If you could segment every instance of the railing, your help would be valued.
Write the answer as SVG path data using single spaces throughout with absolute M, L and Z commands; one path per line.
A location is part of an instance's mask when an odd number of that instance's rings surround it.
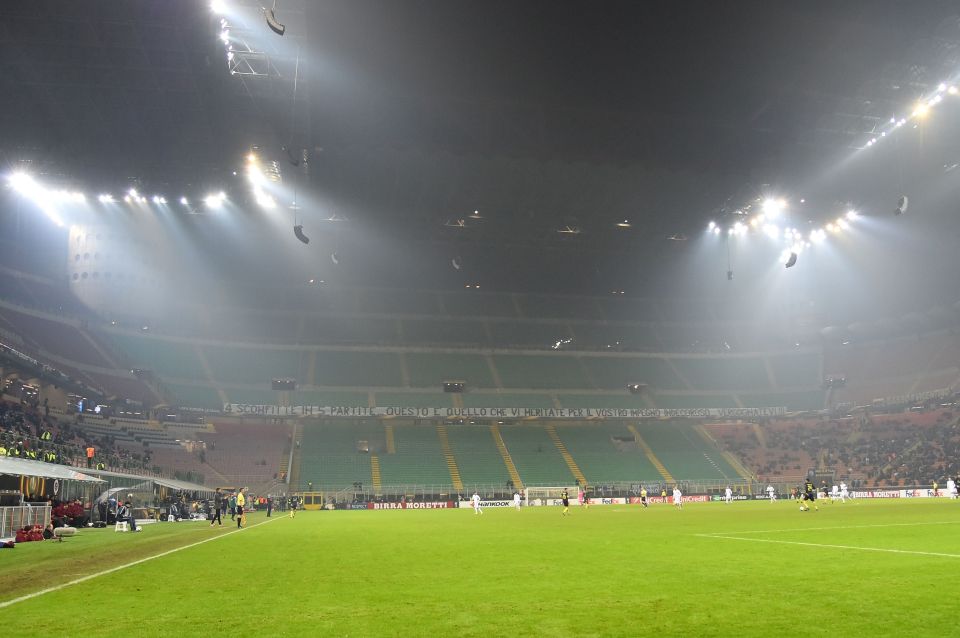
M 42 528 L 51 522 L 51 507 L 47 505 L 32 506 L 28 505 L 21 506 L 0 507 L 0 539 L 14 538 L 18 529 L 25 527 L 32 527 L 39 524 Z
M 467 498 L 475 492 L 485 499 L 511 499 L 517 488 L 504 484 L 464 484 L 463 490 L 457 490 L 450 484 L 420 484 L 386 485 L 375 491 L 372 485 L 362 485 L 359 489 L 340 486 L 313 485 L 311 491 L 324 493 L 326 500 L 347 501 L 397 501 L 403 498 L 418 498 L 442 500 L 456 500 L 460 497 Z M 664 490 L 669 493 L 676 482 L 685 493 L 712 494 L 721 494 L 729 485 L 736 494 L 760 493 L 766 486 L 753 481 L 735 481 L 689 479 L 667 484 L 662 481 L 644 480 L 592 484 L 588 486 L 588 493 L 594 497 L 616 497 L 639 496 L 641 489 L 646 489 L 652 495 L 658 495 Z M 554 482 L 549 484 L 525 484 L 525 487 L 555 487 L 561 483 Z M 566 484 L 571 488 L 576 484 L 572 477 Z M 304 491 L 306 486 L 300 486 L 299 491 Z

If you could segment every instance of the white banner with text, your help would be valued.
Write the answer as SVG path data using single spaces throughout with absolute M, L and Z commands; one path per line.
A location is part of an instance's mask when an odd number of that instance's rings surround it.
M 533 408 L 499 407 L 464 408 L 442 407 L 378 407 L 356 406 L 283 406 L 228 403 L 223 406 L 224 414 L 242 416 L 298 417 L 389 417 L 457 419 L 461 418 L 514 419 L 629 419 L 681 417 L 686 418 L 757 418 L 781 416 L 787 413 L 786 407 L 744 408 L 705 408 L 671 409 L 638 408 L 634 409 L 614 408 Z

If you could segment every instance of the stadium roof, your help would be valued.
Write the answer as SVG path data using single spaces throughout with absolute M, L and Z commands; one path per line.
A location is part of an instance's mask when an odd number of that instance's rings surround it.
M 171 205 L 191 240 L 204 247 L 204 269 L 226 277 L 281 280 L 334 279 L 320 267 L 278 267 L 272 242 L 264 239 L 267 221 L 246 188 L 243 159 L 252 148 L 275 165 L 285 189 L 272 219 L 288 233 L 295 215 L 314 239 L 312 261 L 323 265 L 334 252 L 341 256 L 340 284 L 446 287 L 482 282 L 486 289 L 580 292 L 649 289 L 657 272 L 673 272 L 690 262 L 690 241 L 713 218 L 770 191 L 818 201 L 823 210 L 852 201 L 869 212 L 889 212 L 905 182 L 919 191 L 956 162 L 957 126 L 948 118 L 922 135 L 922 147 L 892 146 L 858 174 L 838 171 L 889 122 L 960 71 L 960 10 L 945 0 L 830 2 L 608 2 L 602 6 L 533 2 L 284 1 L 277 11 L 288 30 L 282 38 L 268 31 L 253 0 L 224 0 L 222 16 L 198 1 L 92 3 L 47 0 L 0 6 L 0 163 L 90 191 L 122 193 L 128 188 L 194 201 L 223 189 L 236 204 L 231 230 L 248 243 L 222 242 L 224 229 Z M 229 59 L 245 47 L 270 62 L 263 73 L 231 74 Z
M 69 480 L 81 482 L 104 482 L 103 480 L 80 472 L 69 466 L 59 465 L 30 460 L 7 457 L 0 457 L 0 475 L 17 476 L 33 476 L 51 479 Z

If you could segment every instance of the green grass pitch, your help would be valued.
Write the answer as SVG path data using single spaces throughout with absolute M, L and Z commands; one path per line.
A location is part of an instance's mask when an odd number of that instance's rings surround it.
M 274 636 L 613 636 L 839 636 L 880 635 L 943 636 L 960 634 L 955 588 L 960 568 L 960 501 L 922 499 L 823 504 L 818 512 L 801 513 L 793 501 L 689 504 L 680 512 L 669 506 L 597 506 L 562 517 L 560 508 L 487 509 L 482 517 L 465 510 L 302 512 L 294 519 L 251 514 L 247 530 L 230 534 L 235 528 L 210 529 L 206 523 L 154 524 L 139 534 L 117 534 L 111 530 L 87 530 L 63 543 L 28 543 L 0 552 L 0 603 L 187 545 L 193 546 L 1 607 L 0 625 L 7 636 L 179 636 L 183 635 Z

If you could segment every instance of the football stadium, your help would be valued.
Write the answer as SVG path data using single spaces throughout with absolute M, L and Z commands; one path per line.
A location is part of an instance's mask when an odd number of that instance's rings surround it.
M 943 0 L 604 2 L 421 0 L 37 0 L 0 3 L 0 622 L 8 636 L 819 636 L 958 635 L 954 594 L 960 547 L 960 4 Z

